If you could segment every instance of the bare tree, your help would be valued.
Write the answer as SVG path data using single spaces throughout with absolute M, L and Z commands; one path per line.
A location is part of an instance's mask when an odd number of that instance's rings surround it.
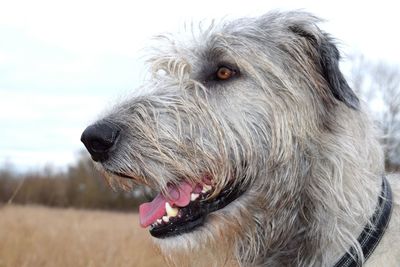
M 385 149 L 385 162 L 388 170 L 400 170 L 400 70 L 398 66 L 383 62 L 375 62 L 369 61 L 362 55 L 355 55 L 350 57 L 351 63 L 350 75 L 349 80 L 352 86 L 355 90 L 369 105 L 374 114 L 376 119 L 380 125 L 383 133 L 382 143 Z

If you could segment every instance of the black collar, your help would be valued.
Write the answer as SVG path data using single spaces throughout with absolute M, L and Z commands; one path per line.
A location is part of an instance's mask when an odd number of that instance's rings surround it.
M 374 251 L 377 246 L 382 238 L 389 223 L 391 215 L 392 209 L 392 194 L 390 185 L 385 177 L 383 177 L 382 186 L 382 190 L 379 199 L 378 205 L 371 219 L 371 224 L 367 224 L 360 235 L 357 240 L 361 246 L 364 257 L 364 263 Z M 358 267 L 362 266 L 363 262 L 358 257 L 353 246 L 333 267 Z

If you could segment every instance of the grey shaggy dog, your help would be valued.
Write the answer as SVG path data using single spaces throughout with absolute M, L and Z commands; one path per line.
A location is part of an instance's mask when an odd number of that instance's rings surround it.
M 150 226 L 151 232 L 169 264 L 180 266 L 332 266 L 353 245 L 359 258 L 363 257 L 357 237 L 370 219 L 377 205 L 384 171 L 382 151 L 374 128 L 357 97 L 348 85 L 339 69 L 339 53 L 332 38 L 318 28 L 319 19 L 305 12 L 272 12 L 260 17 L 240 19 L 215 25 L 201 31 L 188 42 L 177 42 L 170 36 L 162 36 L 150 60 L 152 75 L 143 86 L 143 94 L 121 101 L 85 131 L 82 139 L 94 159 L 110 180 L 128 188 L 136 183 L 144 184 L 158 192 L 154 201 L 143 205 L 140 212 L 142 226 Z M 394 209 L 388 230 L 365 266 L 399 266 L 400 259 L 399 212 L 399 177 L 387 176 L 394 195 Z M 190 193 L 190 204 L 185 203 Z M 169 201 L 169 207 L 160 207 Z

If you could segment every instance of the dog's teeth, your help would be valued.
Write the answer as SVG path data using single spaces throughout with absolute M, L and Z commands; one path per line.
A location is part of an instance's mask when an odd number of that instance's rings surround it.
M 204 184 L 202 189 L 202 193 L 205 193 L 211 190 L 212 188 L 210 185 Z
M 191 195 L 191 201 L 195 201 L 199 196 L 199 194 L 193 193 Z
M 167 223 L 169 222 L 169 217 L 165 216 L 164 217 L 163 215 L 162 220 Z
M 162 219 L 157 219 L 156 223 L 157 221 L 157 224 L 161 224 L 162 223 Z
M 177 216 L 177 215 L 179 211 L 179 209 L 177 208 L 170 207 L 172 206 L 167 202 L 166 201 L 165 206 L 168 218 L 169 217 L 173 217 Z

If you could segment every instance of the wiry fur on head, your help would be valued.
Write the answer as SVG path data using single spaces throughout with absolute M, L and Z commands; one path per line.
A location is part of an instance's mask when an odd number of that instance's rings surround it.
M 241 266 L 325 266 L 332 263 L 352 245 L 356 244 L 357 231 L 366 223 L 373 212 L 380 183 L 376 178 L 383 172 L 381 151 L 369 121 L 361 109 L 359 101 L 347 84 L 338 67 L 339 53 L 332 39 L 317 27 L 318 19 L 304 12 L 273 12 L 257 18 L 245 18 L 211 27 L 203 32 L 189 44 L 180 45 L 167 36 L 151 60 L 153 76 L 144 86 L 150 92 L 116 105 L 103 119 L 121 127 L 121 136 L 117 147 L 108 161 L 103 163 L 104 170 L 127 174 L 157 190 L 165 192 L 167 184 L 178 184 L 182 179 L 197 182 L 205 175 L 210 175 L 216 183 L 215 196 L 232 181 L 247 189 L 245 194 L 225 208 L 209 215 L 204 226 L 191 233 L 159 241 L 164 254 L 179 266 L 184 266 L 184 262 L 212 255 L 216 266 L 235 261 Z M 222 65 L 235 67 L 240 73 L 228 81 L 215 81 L 215 71 Z

